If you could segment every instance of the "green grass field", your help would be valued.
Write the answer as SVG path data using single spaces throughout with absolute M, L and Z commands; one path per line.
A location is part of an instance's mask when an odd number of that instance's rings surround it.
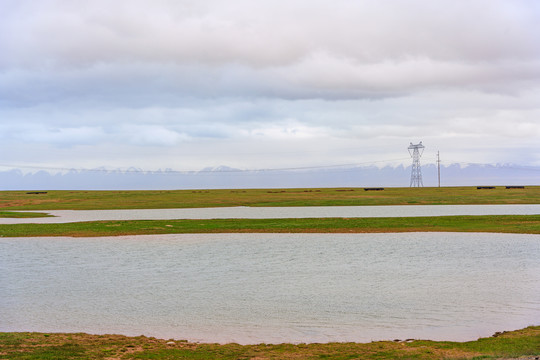
M 208 190 L 142 191 L 49 191 L 39 194 L 17 191 L 0 191 L 0 210 L 44 210 L 67 209 L 80 210 L 103 209 L 137 209 L 182 208 L 238 206 L 337 206 L 390 205 L 463 204 L 540 204 L 540 186 L 528 186 L 523 189 L 508 189 L 501 187 L 489 190 L 479 190 L 475 187 L 387 188 L 382 191 L 366 191 L 362 188 L 283 189 Z
M 393 218 L 329 218 L 295 219 L 223 219 L 201 220 L 159 220 L 103 221 L 57 224 L 18 224 L 0 225 L 0 236 L 8 237 L 51 236 L 68 236 L 79 237 L 157 234 L 200 233 L 235 233 L 242 232 L 261 233 L 265 232 L 284 233 L 314 232 L 321 233 L 363 233 L 386 232 L 450 232 L 487 232 L 540 234 L 540 215 L 506 215 L 504 216 L 455 216 L 433 217 Z
M 479 190 L 475 187 L 407 188 L 388 188 L 382 191 L 366 191 L 362 188 L 286 189 L 203 190 L 153 191 L 60 191 L 34 192 L 14 191 L 0 192 L 0 217 L 20 217 L 45 216 L 45 213 L 22 214 L 9 210 L 41 210 L 70 209 L 74 210 L 101 209 L 190 208 L 232 206 L 307 206 L 380 205 L 475 204 L 540 204 L 540 186 L 521 189 L 507 189 L 503 187 Z M 392 232 L 415 231 L 446 231 L 540 233 L 540 215 L 526 216 L 467 216 L 416 218 L 334 219 L 273 219 L 253 220 L 243 219 L 221 220 L 119 221 L 106 221 L 64 224 L 34 224 L 0 225 L 0 236 L 106 236 L 148 234 L 238 232 Z
M 50 217 L 50 215 L 46 214 L 47 213 L 34 212 L 22 212 L 4 211 L 0 211 L 0 218 L 29 218 L 46 217 Z
M 536 326 L 512 332 L 507 332 L 491 337 L 468 342 L 404 341 L 383 341 L 367 343 L 287 344 L 268 344 L 248 345 L 228 344 L 224 345 L 191 343 L 186 341 L 163 340 L 145 337 L 127 337 L 118 335 L 58 334 L 30 333 L 0 333 L 0 359 L 23 359 L 27 360 L 48 359 L 64 360 L 71 359 L 152 359 L 160 360 L 181 359 L 283 359 L 333 359 L 337 360 L 356 359 L 488 359 L 514 358 L 525 356 L 532 357 L 540 355 L 540 327 Z

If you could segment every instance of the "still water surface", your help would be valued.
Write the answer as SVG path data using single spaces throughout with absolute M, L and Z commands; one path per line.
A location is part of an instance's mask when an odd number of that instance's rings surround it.
M 531 215 L 540 214 L 540 204 L 501 204 L 497 205 L 429 205 L 365 206 L 320 206 L 298 207 L 242 207 L 159 209 L 100 210 L 42 210 L 56 217 L 45 218 L 0 218 L 0 224 L 21 223 L 57 223 L 106 220 L 156 220 L 179 219 L 203 219 L 236 218 L 256 219 L 267 218 L 312 218 L 335 217 L 397 217 L 430 216 L 475 215 Z
M 294 342 L 365 341 L 381 339 L 414 338 L 465 340 L 540 323 L 540 235 L 456 233 L 404 233 L 400 234 L 196 234 L 140 236 L 105 238 L 0 238 L 0 331 L 19 331 L 116 333 L 209 342 L 269 343 Z

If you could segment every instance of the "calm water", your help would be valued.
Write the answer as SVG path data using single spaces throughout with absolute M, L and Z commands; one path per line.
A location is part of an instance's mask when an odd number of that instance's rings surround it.
M 57 217 L 51 218 L 17 219 L 9 218 L 0 218 L 0 224 L 17 223 L 56 223 L 86 221 L 113 220 L 148 220 L 171 219 L 201 219 L 224 218 L 249 218 L 253 219 L 268 218 L 308 218 L 331 217 L 395 217 L 428 216 L 475 215 L 529 215 L 540 214 L 540 204 L 519 205 L 513 204 L 511 205 L 413 205 L 391 206 L 333 206 L 311 207 L 233 207 L 182 209 L 147 209 L 125 210 L 57 210 L 45 211 Z
M 254 343 L 353 341 L 416 338 L 466 340 L 540 323 L 540 235 L 453 233 L 405 233 L 401 234 L 231 234 L 169 235 L 104 238 L 0 238 L 0 331 L 57 331 L 145 335 L 198 341 Z

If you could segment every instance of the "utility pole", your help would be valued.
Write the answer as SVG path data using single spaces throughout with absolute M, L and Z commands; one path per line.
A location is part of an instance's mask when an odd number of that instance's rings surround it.
M 411 141 L 409 148 L 408 149 L 410 154 L 413 159 L 410 187 L 423 187 L 423 184 L 420 163 L 420 158 L 422 154 L 425 147 L 422 144 L 422 142 L 413 145 Z
M 438 175 L 438 187 L 440 187 L 440 163 L 439 150 L 437 153 L 437 159 Z

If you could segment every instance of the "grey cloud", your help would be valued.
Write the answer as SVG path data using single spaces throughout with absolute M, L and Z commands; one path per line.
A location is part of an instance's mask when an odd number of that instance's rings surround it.
M 97 142 L 121 141 L 130 144 L 171 146 L 175 144 L 206 139 L 236 139 L 253 136 L 264 137 L 271 139 L 296 138 L 323 138 L 328 137 L 365 139 L 369 138 L 425 136 L 478 134 L 484 136 L 514 136 L 533 141 L 540 136 L 540 125 L 536 120 L 540 114 L 536 101 L 538 97 L 538 91 L 524 93 L 520 97 L 472 92 L 456 92 L 432 91 L 428 94 L 376 101 L 356 100 L 327 101 L 321 100 L 287 100 L 265 99 L 254 100 L 238 99 L 219 99 L 202 101 L 170 107 L 155 106 L 132 108 L 79 108 L 72 105 L 61 108 L 52 105 L 6 111 L 0 111 L 0 118 L 11 120 L 7 125 L 1 126 L 0 138 L 33 141 L 41 139 L 57 142 L 62 134 L 67 137 L 66 142 L 76 143 L 76 138 L 67 135 L 75 129 L 88 129 L 87 139 Z M 33 134 L 50 134 L 42 138 Z
M 520 149 L 538 148 L 539 131 L 540 59 L 540 3 L 533 1 L 474 0 L 470 1 L 414 0 L 349 1 L 187 0 L 126 1 L 0 0 L 0 147 L 16 160 L 27 148 L 43 153 L 41 161 L 74 161 L 79 157 L 92 166 L 118 161 L 154 168 L 153 159 L 160 158 L 160 167 L 196 168 L 221 165 L 254 168 L 353 162 L 399 157 L 409 141 L 421 141 L 451 152 L 465 156 L 470 147 L 478 162 L 520 158 Z M 120 154 L 114 159 L 106 157 L 111 150 Z M 357 148 L 356 153 L 342 149 Z
M 90 126 L 74 126 L 70 127 L 48 126 L 38 122 L 28 122 L 19 124 L 7 125 L 0 125 L 0 130 L 3 132 L 1 138 L 8 142 L 14 141 L 18 142 L 35 143 L 53 143 L 59 146 L 71 146 L 75 144 L 91 144 L 102 139 L 105 135 L 100 127 Z
M 72 102 L 85 103 L 89 106 L 112 104 L 123 107 L 176 106 L 187 98 L 241 98 L 326 99 L 330 100 L 363 98 L 372 99 L 401 96 L 428 89 L 465 88 L 481 91 L 515 94 L 528 88 L 537 87 L 540 76 L 540 61 L 524 63 L 520 62 L 509 64 L 479 64 L 435 62 L 429 59 L 407 59 L 401 62 L 387 62 L 368 64 L 358 64 L 349 59 L 337 58 L 327 55 L 318 55 L 292 66 L 258 70 L 237 66 L 212 67 L 147 64 L 103 64 L 82 70 L 41 71 L 37 73 L 27 70 L 0 73 L 0 102 L 10 106 L 25 106 L 43 103 Z
M 121 94 L 136 103 L 177 96 L 256 96 L 290 98 L 340 98 L 397 96 L 422 88 L 436 86 L 450 87 L 467 86 L 483 90 L 494 90 L 502 84 L 517 87 L 526 79 L 539 79 L 539 72 L 537 36 L 540 32 L 540 7 L 531 1 L 476 1 L 468 2 L 422 1 L 401 2 L 393 1 L 341 1 L 330 3 L 322 1 L 274 2 L 267 1 L 195 2 L 188 1 L 124 2 L 95 1 L 75 5 L 68 1 L 44 1 L 33 7 L 24 1 L 14 2 L 3 17 L 1 45 L 3 74 L 21 87 L 20 93 L 28 92 L 31 82 L 44 97 L 93 96 L 104 102 Z
M 26 62 L 41 64 L 42 59 L 74 66 L 137 59 L 150 62 L 240 63 L 250 66 L 277 66 L 290 65 L 317 51 L 322 51 L 352 58 L 361 62 L 370 62 L 405 56 L 450 60 L 490 61 L 511 58 L 536 58 L 540 52 L 537 42 L 539 6 L 532 1 L 514 1 L 480 0 L 465 2 L 431 1 L 340 1 L 329 3 L 325 1 L 230 1 L 226 2 L 214 1 L 155 1 L 151 3 L 138 1 L 122 1 L 112 2 L 101 0 L 83 3 L 44 0 L 39 3 L 20 1 L 4 14 L 3 37 L 2 42 L 10 51 L 3 61 L 20 65 Z

